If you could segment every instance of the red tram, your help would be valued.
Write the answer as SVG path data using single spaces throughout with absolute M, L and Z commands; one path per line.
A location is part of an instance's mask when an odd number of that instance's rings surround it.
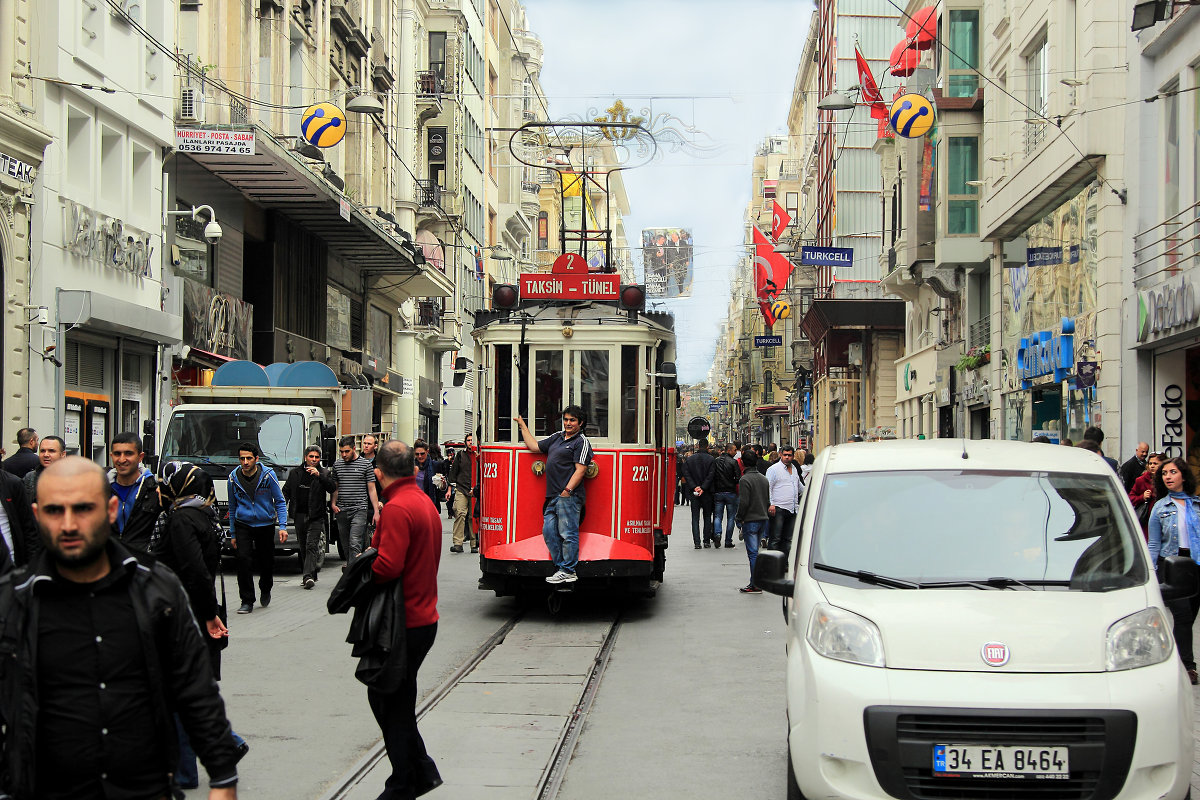
M 586 502 L 579 535 L 578 583 L 567 585 L 573 591 L 593 589 L 653 595 L 664 576 L 666 550 L 674 506 L 674 419 L 677 406 L 674 319 L 669 313 L 645 311 L 645 292 L 642 286 L 620 286 L 617 273 L 522 274 L 520 287 L 496 286 L 492 311 L 478 313 L 474 330 L 478 357 L 478 435 L 481 451 L 480 503 L 481 587 L 502 596 L 545 592 L 549 588 L 544 579 L 556 570 L 542 537 L 542 510 L 546 492 L 545 457 L 525 449 L 513 417 L 523 415 L 537 439 L 561 429 L 560 413 L 569 403 L 581 406 L 588 417 L 583 431 L 594 449 L 594 462 L 585 475 Z

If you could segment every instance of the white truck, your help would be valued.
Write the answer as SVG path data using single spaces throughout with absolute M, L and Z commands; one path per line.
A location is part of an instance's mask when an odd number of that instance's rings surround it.
M 214 385 L 177 387 L 179 403 L 172 408 L 160 451 L 162 461 L 182 460 L 201 466 L 213 479 L 222 525 L 228 525 L 228 474 L 239 466 L 238 445 L 246 440 L 259 446 L 263 466 L 273 469 L 282 486 L 291 470 L 301 465 L 305 449 L 312 444 L 322 448 L 324 465 L 331 466 L 336 453 L 336 439 L 342 432 L 369 431 L 371 426 L 369 389 L 350 389 L 339 385 L 325 386 Z M 298 552 L 299 542 L 289 516 L 288 541 L 277 545 L 277 555 Z M 343 421 L 342 409 L 345 404 L 353 412 Z

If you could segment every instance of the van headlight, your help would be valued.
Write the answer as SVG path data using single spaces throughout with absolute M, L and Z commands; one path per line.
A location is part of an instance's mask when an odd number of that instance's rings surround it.
M 816 652 L 823 656 L 836 660 L 876 667 L 886 666 L 881 635 L 877 626 L 869 620 L 857 614 L 820 602 L 814 607 L 809 623 L 806 639 Z
M 1107 631 L 1106 646 L 1106 670 L 1117 671 L 1139 668 L 1160 663 L 1172 656 L 1173 644 L 1172 632 L 1162 612 L 1157 607 L 1150 607 L 1114 622 Z

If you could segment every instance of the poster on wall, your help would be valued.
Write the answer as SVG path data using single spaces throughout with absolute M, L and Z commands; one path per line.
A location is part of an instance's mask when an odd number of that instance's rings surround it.
M 1182 350 L 1158 355 L 1154 366 L 1154 438 L 1152 448 L 1165 454 L 1167 458 L 1184 457 L 1186 452 L 1187 441 L 1185 421 L 1187 390 L 1186 372 L 1187 368 L 1187 356 Z
M 693 240 L 691 230 L 684 228 L 651 228 L 642 230 L 642 246 L 645 282 L 647 297 L 656 298 L 669 298 L 690 297 L 693 277 Z
M 242 300 L 191 280 L 183 279 L 183 341 L 189 346 L 210 353 L 234 359 L 250 359 L 253 307 Z

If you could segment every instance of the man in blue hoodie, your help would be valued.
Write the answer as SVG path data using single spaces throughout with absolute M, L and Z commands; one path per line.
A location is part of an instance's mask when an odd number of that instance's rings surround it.
M 257 567 L 259 572 L 259 602 L 264 609 L 270 604 L 273 582 L 274 550 L 274 532 L 278 530 L 278 541 L 283 544 L 287 539 L 287 506 L 278 480 L 273 470 L 259 464 L 259 448 L 251 442 L 242 442 L 239 446 L 239 467 L 228 476 L 228 493 L 230 528 L 234 535 L 233 545 L 236 551 L 237 579 L 242 604 L 236 613 L 247 614 L 252 612 L 255 600 L 252 568 Z

